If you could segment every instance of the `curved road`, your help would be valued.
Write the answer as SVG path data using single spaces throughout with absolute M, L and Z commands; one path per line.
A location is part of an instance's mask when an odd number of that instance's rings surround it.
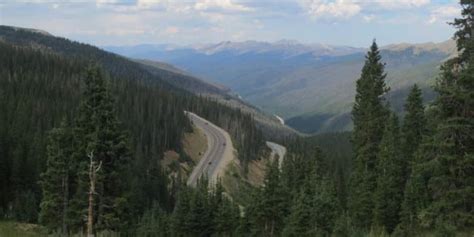
M 278 160 L 280 169 L 281 168 L 283 161 L 284 157 L 286 154 L 286 148 L 283 146 L 273 142 L 267 141 L 266 144 L 272 150 L 271 155 L 272 159 L 276 156 L 274 155 L 278 155 L 279 161 Z
M 207 142 L 208 146 L 206 151 L 192 172 L 187 181 L 187 185 L 192 186 L 196 186 L 197 180 L 204 175 L 208 177 L 210 184 L 215 183 L 218 177 L 222 176 L 224 174 L 225 168 L 233 158 L 233 147 L 232 142 L 228 133 L 215 125 L 193 113 L 189 112 L 185 112 L 194 125 L 204 131 L 207 138 Z

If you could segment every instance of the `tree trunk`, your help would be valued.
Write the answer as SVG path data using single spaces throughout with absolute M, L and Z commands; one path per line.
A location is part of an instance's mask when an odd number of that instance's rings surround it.
M 275 222 L 273 218 L 271 225 L 270 237 L 271 236 L 275 235 L 274 234 L 274 226 Z
M 69 177 L 67 174 L 63 177 L 62 181 L 63 187 L 63 199 L 62 224 L 62 231 L 63 235 L 67 235 L 68 231 L 67 221 L 67 217 L 69 192 Z
M 99 188 L 98 186 L 99 192 L 97 193 L 98 203 L 98 207 L 97 220 L 97 224 L 99 227 L 100 228 L 102 226 L 103 222 L 103 213 L 104 205 L 103 201 L 104 188 L 103 182 L 100 182 L 99 183 Z M 102 183 L 102 185 L 100 184 Z
M 100 170 L 101 166 L 101 161 L 98 166 L 95 165 L 95 161 L 93 161 L 93 155 L 92 151 L 89 155 L 90 161 L 89 173 L 90 183 L 89 198 L 88 211 L 87 232 L 87 237 L 93 237 L 94 235 L 94 230 L 93 226 L 94 222 L 93 212 L 94 206 L 94 197 L 95 193 L 96 177 L 97 172 Z

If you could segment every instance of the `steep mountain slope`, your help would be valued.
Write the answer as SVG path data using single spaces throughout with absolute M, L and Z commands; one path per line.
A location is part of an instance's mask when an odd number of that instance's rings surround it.
M 9 42 L 19 45 L 31 47 L 47 52 L 51 52 L 60 54 L 86 61 L 95 61 L 99 63 L 108 70 L 112 77 L 128 77 L 153 83 L 157 83 L 162 87 L 173 91 L 177 93 L 188 92 L 212 98 L 225 105 L 240 109 L 256 118 L 260 127 L 264 128 L 268 134 L 290 135 L 294 135 L 295 131 L 287 127 L 280 124 L 279 120 L 242 101 L 232 94 L 230 90 L 224 86 L 204 81 L 168 64 L 146 60 L 139 60 L 133 61 L 113 53 L 110 53 L 90 45 L 72 41 L 62 38 L 53 36 L 45 31 L 34 29 L 27 29 L 18 27 L 0 26 L 0 41 Z
M 226 42 L 217 44 L 194 47 L 158 46 L 110 47 L 106 49 L 132 57 L 160 60 L 170 63 L 198 76 L 227 86 L 241 95 L 245 100 L 270 113 L 277 114 L 286 119 L 288 124 L 306 133 L 347 130 L 351 128 L 350 119 L 350 109 L 354 98 L 355 82 L 359 75 L 364 61 L 365 49 L 319 45 L 307 45 L 286 41 L 271 43 L 250 41 L 238 43 Z M 425 99 L 429 101 L 433 94 L 431 85 L 441 62 L 453 55 L 456 51 L 453 40 L 440 43 L 390 45 L 382 49 L 383 60 L 387 65 L 387 83 L 393 89 L 387 96 L 399 112 L 408 88 L 417 82 L 425 92 Z
M 50 34 L 44 31 L 33 29 L 27 29 L 16 27 L 4 26 L 0 26 L 0 40 L 8 42 L 12 42 L 18 45 L 31 46 L 46 51 L 58 53 L 69 56 L 80 58 L 85 60 L 96 61 L 102 64 L 107 68 L 112 69 L 112 74 L 131 73 L 139 74 L 143 78 L 154 80 L 159 80 L 166 84 L 171 85 L 174 87 L 198 93 L 209 93 L 226 94 L 225 88 L 218 87 L 187 75 L 181 74 L 169 69 L 163 68 L 158 68 L 147 74 L 147 70 L 142 70 L 143 65 L 126 59 L 115 54 L 109 53 L 91 45 L 71 41 L 58 37 L 54 37 Z
M 42 198 L 40 182 L 40 174 L 45 171 L 47 154 L 47 145 L 50 132 L 62 124 L 63 128 L 74 132 L 79 116 L 85 120 L 89 117 L 99 118 L 107 124 L 112 113 L 118 116 L 117 127 L 124 130 L 123 141 L 117 149 L 126 150 L 127 168 L 131 170 L 130 177 L 123 177 L 123 185 L 133 186 L 129 199 L 124 199 L 131 208 L 129 219 L 126 223 L 136 222 L 142 214 L 156 202 L 165 209 L 171 210 L 174 202 L 168 175 L 162 168 L 159 162 L 169 150 L 174 151 L 179 155 L 180 162 L 193 163 L 183 152 L 183 142 L 184 134 L 193 128 L 184 111 L 193 111 L 229 132 L 238 151 L 238 158 L 244 163 L 256 159 L 265 145 L 262 132 L 257 127 L 254 119 L 249 114 L 202 96 L 194 95 L 168 80 L 183 75 L 167 71 L 159 74 L 121 56 L 106 52 L 90 45 L 75 42 L 40 32 L 24 29 L 0 26 L 0 212 L 2 216 L 21 221 L 38 221 L 39 202 Z M 85 107 L 90 111 L 92 97 L 98 101 L 111 101 L 100 105 L 100 116 L 82 113 Z M 103 80 L 91 86 L 90 74 L 103 76 Z M 99 66 L 101 70 L 86 71 L 91 61 Z M 98 132 L 100 138 L 119 135 L 109 132 Z M 77 159 L 87 158 L 82 152 L 77 154 Z M 71 169 L 80 169 L 86 166 L 71 166 Z M 104 99 L 108 94 L 105 90 L 110 91 L 110 100 Z M 71 140 L 79 139 L 71 132 Z M 72 218 L 79 222 L 83 218 Z M 221 96 L 215 92 L 212 96 Z

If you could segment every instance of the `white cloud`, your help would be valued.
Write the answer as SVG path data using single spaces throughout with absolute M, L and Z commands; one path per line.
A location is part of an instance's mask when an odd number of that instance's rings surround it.
M 375 2 L 383 8 L 390 9 L 410 8 L 420 7 L 423 6 L 430 4 L 431 1 L 429 0 L 380 0 Z
M 349 18 L 353 16 L 358 14 L 361 10 L 361 6 L 351 0 L 338 0 L 334 1 L 320 0 L 303 0 L 301 2 L 303 6 L 310 15 L 315 18 Z
M 173 35 L 178 33 L 179 32 L 179 28 L 174 26 L 169 26 L 171 27 L 167 27 L 165 30 L 165 33 L 169 35 Z
M 154 10 L 152 11 L 160 10 L 177 13 L 190 13 L 194 11 L 197 12 L 220 12 L 224 11 L 241 12 L 249 12 L 254 10 L 254 9 L 241 4 L 236 3 L 232 0 L 188 0 L 184 1 L 166 0 L 137 0 L 133 2 L 125 0 L 95 0 L 97 7 L 100 7 L 119 12 L 133 12 L 145 10 Z
M 244 12 L 253 11 L 253 9 L 244 5 L 236 3 L 231 0 L 198 0 L 194 6 L 195 10 L 214 10 L 212 9 L 221 10 L 235 11 Z
M 446 21 L 451 20 L 456 17 L 459 17 L 461 13 L 461 9 L 459 7 L 451 6 L 440 6 L 436 8 L 434 8 L 431 12 L 430 17 L 428 21 L 429 25 L 440 21 Z
M 115 4 L 119 2 L 116 0 L 96 0 L 96 6 L 98 7 L 102 7 L 106 6 L 110 4 Z
M 161 3 L 161 1 L 153 0 L 137 0 L 136 5 L 139 8 L 149 8 L 153 6 L 154 5 Z
M 131 28 L 125 29 L 116 28 L 112 29 L 106 29 L 104 33 L 107 35 L 117 36 L 121 36 L 138 35 L 142 35 L 146 32 L 144 30 L 140 29 L 129 29 Z
M 375 15 L 371 15 L 373 14 L 369 15 L 364 15 L 363 18 L 365 22 L 371 22 L 375 19 Z

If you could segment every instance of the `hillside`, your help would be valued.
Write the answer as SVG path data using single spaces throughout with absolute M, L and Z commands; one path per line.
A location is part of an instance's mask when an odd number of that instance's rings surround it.
M 68 56 L 80 58 L 84 60 L 96 61 L 102 64 L 107 68 L 111 69 L 112 74 L 134 73 L 139 74 L 142 79 L 149 80 L 157 80 L 162 81 L 162 85 L 167 84 L 177 88 L 182 89 L 196 93 L 208 93 L 225 94 L 227 89 L 209 84 L 198 79 L 178 72 L 169 67 L 165 67 L 157 68 L 150 73 L 142 69 L 143 65 L 126 59 L 120 56 L 101 50 L 96 47 L 54 36 L 42 30 L 5 26 L 0 26 L 0 40 L 13 43 L 24 46 L 31 46 L 46 52 L 53 52 Z
M 148 71 L 152 73 L 168 79 L 167 81 L 174 85 L 180 86 L 178 85 L 184 86 L 187 90 L 206 97 L 211 98 L 228 107 L 235 108 L 252 115 L 256 122 L 258 127 L 261 128 L 265 135 L 274 139 L 297 135 L 299 133 L 291 128 L 281 123 L 278 118 L 271 114 L 267 113 L 256 107 L 240 99 L 228 89 L 214 83 L 208 83 L 189 75 L 189 73 L 173 66 L 165 63 L 155 61 L 139 59 L 134 61 L 141 63 L 140 64 Z M 200 87 L 206 87 L 207 84 L 211 85 L 207 88 L 219 88 L 219 90 L 201 90 Z M 184 81 L 179 79 L 183 77 L 188 79 Z
M 287 120 L 287 124 L 301 131 L 310 133 L 319 132 L 347 130 L 351 128 L 349 112 L 354 98 L 355 81 L 358 77 L 364 61 L 365 49 L 322 45 L 306 45 L 291 41 L 283 41 L 272 43 L 250 41 L 241 43 L 225 42 L 212 45 L 184 47 L 156 46 L 107 47 L 108 50 L 132 57 L 160 60 L 174 65 L 202 78 L 227 86 L 241 95 L 243 99 L 269 113 L 278 115 Z M 455 50 L 454 40 L 441 43 L 411 44 L 390 45 L 382 48 L 382 56 L 387 68 L 388 77 L 387 82 L 392 89 L 388 96 L 397 111 L 401 111 L 401 105 L 409 87 L 414 83 L 418 83 L 425 93 L 425 101 L 433 99 L 431 87 L 434 78 L 437 74 L 440 63 L 454 54 Z
M 191 75 L 169 64 L 154 61 L 144 60 L 137 60 L 133 61 L 113 53 L 109 53 L 94 46 L 68 40 L 60 37 L 56 37 L 42 30 L 5 26 L 0 26 L 0 41 L 10 42 L 19 45 L 32 47 L 45 52 L 56 53 L 66 56 L 80 59 L 86 61 L 97 62 L 104 66 L 110 73 L 114 77 L 131 77 L 151 83 L 158 83 L 160 87 L 166 88 L 179 93 L 183 93 L 190 92 L 194 94 L 214 99 L 224 105 L 239 109 L 247 113 L 251 113 L 253 117 L 257 118 L 258 124 L 261 127 L 270 135 L 282 134 L 283 136 L 294 135 L 295 131 L 286 126 L 282 126 L 278 120 L 270 114 L 267 114 L 256 108 L 242 101 L 232 94 L 230 90 L 224 86 L 214 83 L 209 83 Z
M 228 131 L 235 143 L 238 150 L 238 157 L 243 163 L 252 160 L 264 146 L 263 136 L 251 115 L 218 102 L 214 99 L 194 95 L 178 85 L 173 85 L 172 81 L 183 74 L 166 71 L 159 73 L 146 68 L 142 65 L 93 46 L 76 42 L 31 30 L 1 26 L 0 32 L 0 181 L 0 215 L 19 221 L 30 222 L 37 222 L 39 217 L 39 205 L 43 197 L 40 180 L 49 162 L 51 134 L 60 131 L 68 131 L 76 133 L 69 140 L 59 139 L 65 143 L 69 141 L 79 142 L 77 124 L 100 118 L 106 125 L 123 132 L 104 135 L 100 134 L 100 139 L 108 139 L 115 134 L 124 142 L 118 142 L 117 149 L 124 152 L 127 160 L 127 181 L 120 184 L 134 194 L 127 195 L 126 208 L 130 208 L 127 223 L 132 224 L 148 209 L 156 203 L 167 210 L 172 209 L 176 197 L 174 192 L 167 192 L 171 187 L 171 180 L 160 164 L 166 153 L 172 151 L 177 154 L 179 161 L 192 165 L 193 161 L 185 153 L 186 134 L 193 129 L 183 111 L 192 111 L 202 116 Z M 108 101 L 99 109 L 106 110 L 105 115 L 84 114 L 85 109 L 90 110 L 92 102 L 83 100 L 90 95 L 94 93 L 108 92 L 103 94 L 91 96 L 91 101 Z M 70 220 L 77 220 L 70 224 L 77 228 L 82 225 L 82 219 L 75 216 Z M 84 153 L 80 151 L 74 159 L 83 162 L 85 157 Z M 91 82 L 91 75 L 100 76 L 102 82 Z M 122 225 L 109 228 L 126 228 L 131 226 Z M 71 188 L 75 187 L 75 181 L 71 180 Z M 113 122 L 111 116 L 116 116 L 117 122 Z M 75 172 L 79 167 L 73 167 L 71 172 Z M 59 218 L 53 215 L 47 218 Z M 102 126 L 95 123 L 93 127 Z M 70 198 L 75 195 L 72 190 Z M 93 139 L 82 139 L 87 142 Z M 113 144 L 108 141 L 102 144 Z

